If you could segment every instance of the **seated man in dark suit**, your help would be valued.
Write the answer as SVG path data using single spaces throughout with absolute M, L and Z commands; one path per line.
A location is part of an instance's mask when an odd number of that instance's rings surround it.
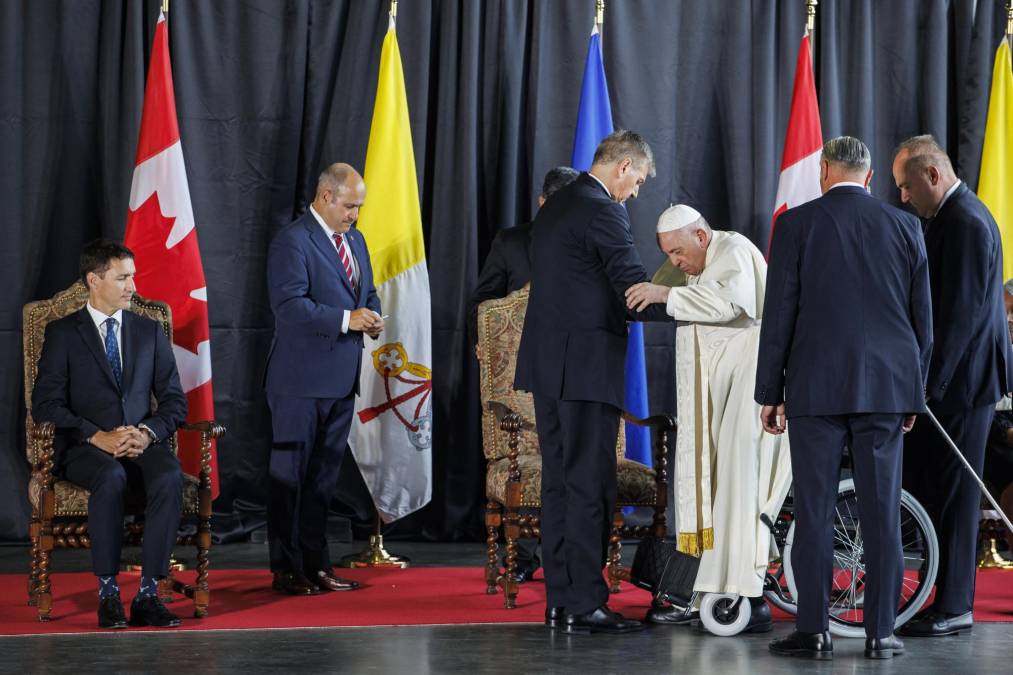
M 530 248 L 531 244 L 531 222 L 502 230 L 495 237 L 472 296 L 469 318 L 469 334 L 478 358 L 482 357 L 477 344 L 477 320 L 478 306 L 485 300 L 502 298 L 528 284 L 531 276 Z M 518 581 L 522 583 L 531 577 L 540 566 L 536 539 L 520 539 L 517 546 L 517 569 Z M 569 167 L 559 165 L 546 173 L 538 203 L 540 209 L 553 193 L 574 181 L 580 173 Z
M 89 491 L 88 522 L 94 572 L 99 578 L 99 627 L 124 628 L 127 624 L 116 579 L 120 561 L 125 497 L 137 493 L 145 497 L 145 530 L 143 540 L 141 586 L 131 606 L 131 626 L 177 627 L 181 621 L 164 606 L 157 596 L 157 581 L 167 576 L 169 560 L 180 522 L 182 475 L 179 462 L 168 443 L 186 417 L 187 401 L 182 391 L 171 346 L 159 323 L 128 311 L 135 288 L 134 253 L 115 241 L 98 240 L 87 245 L 81 255 L 81 277 L 89 291 L 89 301 L 84 309 L 48 324 L 32 400 L 33 418 L 56 425 L 56 462 L 58 474 Z M 152 394 L 157 402 L 157 411 L 151 404 Z

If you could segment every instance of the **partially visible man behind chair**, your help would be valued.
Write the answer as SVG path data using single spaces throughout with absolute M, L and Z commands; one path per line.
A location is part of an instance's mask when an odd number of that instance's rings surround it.
M 99 580 L 98 626 L 105 628 L 124 628 L 127 624 L 116 579 L 121 553 L 125 499 L 132 494 L 145 495 L 145 526 L 142 545 L 142 574 L 140 588 L 131 605 L 130 626 L 178 627 L 180 619 L 169 611 L 157 596 L 157 581 L 167 576 L 170 558 L 180 521 L 183 477 L 179 461 L 169 447 L 170 438 L 185 420 L 187 408 L 171 346 L 159 323 L 128 311 L 135 288 L 134 253 L 116 241 L 98 240 L 87 244 L 81 255 L 80 274 L 90 294 L 86 308 L 47 325 L 32 401 L 34 419 L 54 423 L 57 433 L 55 442 L 57 471 L 69 481 L 89 490 L 88 522 L 93 570 Z M 152 395 L 158 408 L 151 408 Z
M 268 295 L 275 318 L 275 331 L 265 377 L 265 387 L 272 418 L 272 444 L 269 463 L 268 531 L 273 590 L 292 595 L 315 595 L 322 591 L 353 591 L 359 584 L 333 575 L 326 537 L 326 524 L 350 430 L 359 383 L 364 333 L 376 338 L 384 327 L 365 238 L 353 227 L 366 196 L 366 185 L 357 170 L 344 163 L 329 165 L 319 176 L 315 199 L 306 213 L 278 233 L 269 247 L 267 266 Z
M 957 178 L 947 155 L 930 135 L 922 135 L 903 141 L 894 156 L 893 173 L 903 203 L 910 203 L 924 220 L 934 322 L 934 346 L 927 384 L 928 405 L 980 478 L 982 474 L 986 442 L 996 404 L 1013 386 L 1013 360 L 1003 301 L 1003 257 L 998 226 L 985 205 Z M 939 537 L 940 561 L 933 604 L 907 623 L 900 632 L 909 636 L 946 636 L 972 628 L 980 489 L 932 424 L 923 424 L 905 441 L 904 486 L 927 508 Z
M 626 619 L 607 607 L 608 591 L 602 572 L 617 494 L 617 460 L 615 450 L 624 395 L 624 368 L 627 340 L 625 289 L 648 278 L 634 245 L 624 201 L 635 198 L 647 177 L 655 174 L 653 155 L 644 138 L 631 131 L 616 131 L 604 139 L 596 150 L 591 169 L 554 195 L 539 212 L 533 225 L 531 290 L 517 359 L 514 389 L 532 392 L 542 461 L 541 524 L 547 605 L 545 624 L 572 632 L 628 632 L 642 629 L 642 623 Z M 663 307 L 655 306 L 638 320 L 668 320 Z
M 531 222 L 499 231 L 494 239 L 472 295 L 469 316 L 469 336 L 475 347 L 476 355 L 481 361 L 481 355 L 477 342 L 477 317 L 479 305 L 485 300 L 502 298 L 528 284 L 531 277 Z M 539 209 L 557 191 L 574 181 L 580 173 L 568 166 L 558 166 L 546 173 L 538 200 Z M 517 568 L 518 581 L 522 583 L 533 576 L 540 565 L 540 559 L 537 553 L 537 541 L 532 539 L 520 539 L 517 545 Z
M 796 632 L 769 645 L 774 654 L 832 658 L 828 611 L 833 560 L 834 514 L 843 448 L 850 445 L 865 555 L 864 621 L 867 658 L 890 658 L 903 651 L 903 644 L 893 634 L 904 567 L 900 527 L 902 436 L 914 423 L 914 414 L 924 410 L 923 390 L 932 347 L 932 328 L 926 256 L 918 219 L 867 194 L 872 174 L 870 152 L 860 140 L 844 136 L 825 143 L 820 162 L 822 197 L 784 212 L 778 219 L 769 264 L 754 397 L 763 406 L 760 417 L 767 432 L 781 434 L 790 425 L 795 527 L 792 561 L 798 591 Z

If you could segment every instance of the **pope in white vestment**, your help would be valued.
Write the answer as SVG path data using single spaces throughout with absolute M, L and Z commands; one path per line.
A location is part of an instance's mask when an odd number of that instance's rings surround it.
M 637 284 L 626 293 L 629 306 L 641 308 L 653 302 L 665 302 L 668 314 L 676 320 L 676 380 L 678 423 L 675 476 L 679 549 L 702 557 L 694 591 L 728 593 L 749 597 L 760 597 L 771 551 L 770 531 L 760 518 L 765 513 L 773 522 L 790 486 L 791 474 L 787 435 L 764 435 L 753 394 L 767 265 L 761 253 L 748 239 L 739 233 L 713 230 L 695 209 L 679 204 L 664 211 L 658 221 L 658 244 L 670 260 L 655 275 L 654 283 Z

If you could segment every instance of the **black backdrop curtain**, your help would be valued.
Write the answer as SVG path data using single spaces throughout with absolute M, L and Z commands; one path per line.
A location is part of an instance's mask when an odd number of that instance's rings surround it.
M 183 146 L 208 286 L 216 415 L 230 431 L 219 447 L 222 494 L 215 507 L 221 515 L 262 510 L 269 423 L 260 381 L 272 327 L 264 280 L 265 251 L 272 236 L 308 205 L 319 169 L 336 160 L 363 166 L 373 105 L 381 40 L 387 25 L 386 2 L 359 0 L 172 0 L 169 17 L 171 50 Z M 582 67 L 594 11 L 593 0 L 522 1 L 518 0 L 402 0 L 397 25 L 414 140 L 432 292 L 435 418 L 433 503 L 393 527 L 396 534 L 441 539 L 479 538 L 484 472 L 478 421 L 477 367 L 465 334 L 467 300 L 494 233 L 531 217 L 543 173 L 570 158 Z M 20 314 L 24 302 L 49 296 L 72 283 L 81 244 L 97 236 L 122 237 L 157 0 L 0 1 L 0 281 L 4 290 L 0 305 L 0 539 L 24 538 L 28 520 Z M 607 3 L 603 43 L 615 124 L 643 132 L 655 150 L 658 172 L 629 207 L 636 241 L 649 270 L 662 262 L 652 234 L 656 215 L 672 201 L 693 203 L 716 227 L 741 231 L 762 247 L 766 246 L 804 10 L 802 0 L 702 1 L 621 0 Z M 890 171 L 891 148 L 908 135 L 933 132 L 949 150 L 963 178 L 976 185 L 993 55 L 1004 26 L 1004 0 L 821 0 L 817 22 L 816 71 L 824 135 L 856 134 L 873 149 L 876 195 L 897 202 Z M 674 410 L 671 326 L 650 326 L 646 333 L 652 410 Z M 341 501 L 362 520 L 370 515 L 359 484 L 346 480 Z

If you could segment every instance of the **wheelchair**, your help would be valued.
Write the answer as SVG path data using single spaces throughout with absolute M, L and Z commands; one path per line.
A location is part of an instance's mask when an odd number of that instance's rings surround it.
M 834 558 L 829 613 L 829 629 L 833 635 L 843 637 L 864 637 L 863 616 L 865 571 L 862 534 L 853 479 L 847 478 L 839 482 L 834 523 Z M 900 508 L 904 571 L 895 626 L 899 627 L 913 616 L 924 604 L 932 590 L 939 564 L 939 546 L 934 528 L 926 511 L 909 492 L 902 491 Z M 765 576 L 764 597 L 773 605 L 790 614 L 797 613 L 795 598 L 797 594 L 792 567 L 792 555 L 794 543 L 794 518 L 791 492 L 774 520 L 764 516 L 763 520 L 770 529 L 775 554 Z M 708 593 L 703 595 L 700 605 L 700 621 L 711 634 L 722 636 L 736 635 L 746 628 L 750 615 L 750 607 L 747 599 L 731 594 Z

